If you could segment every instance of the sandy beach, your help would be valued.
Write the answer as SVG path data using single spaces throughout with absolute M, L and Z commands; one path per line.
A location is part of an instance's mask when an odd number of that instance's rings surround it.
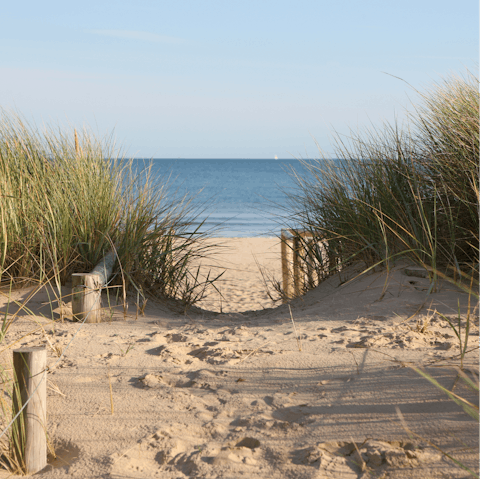
M 222 276 L 216 284 L 216 288 L 209 288 L 207 297 L 196 305 L 203 309 L 218 312 L 240 312 L 270 308 L 276 305 L 267 294 L 265 281 L 267 277 L 281 279 L 280 239 L 274 238 L 258 238 L 220 238 L 209 240 L 209 242 L 218 246 L 217 252 L 206 260 L 200 263 L 206 271 L 211 271 L 211 275 L 217 275 L 223 272 Z
M 58 455 L 35 477 L 44 478 L 278 478 L 466 478 L 466 473 L 432 446 L 438 446 L 478 473 L 478 424 L 442 392 L 408 366 L 421 367 L 446 388 L 478 405 L 478 396 L 457 380 L 458 346 L 453 332 L 439 313 L 456 320 L 458 308 L 465 319 L 469 297 L 456 287 L 441 281 L 437 292 L 427 295 L 429 279 L 405 275 L 406 263 L 398 263 L 390 272 L 380 271 L 356 277 L 360 269 L 351 267 L 290 304 L 293 322 L 288 305 L 272 307 L 256 262 L 280 279 L 280 246 L 274 238 L 223 239 L 225 250 L 211 260 L 211 266 L 228 268 L 219 286 L 222 298 L 215 291 L 185 314 L 174 305 L 148 301 L 144 316 L 135 317 L 133 301 L 126 319 L 119 309 L 105 323 L 81 325 L 69 320 L 70 304 L 65 300 L 66 321 L 51 322 L 47 291 L 41 290 L 27 303 L 34 316 L 22 312 L 7 334 L 6 343 L 19 346 L 48 345 L 48 362 L 52 369 L 48 376 L 48 433 Z M 465 367 L 478 382 L 478 319 L 470 332 Z M 22 302 L 29 290 L 14 291 L 11 298 Z M 11 357 L 11 350 L 2 352 L 2 364 Z M 427 441 L 408 436 L 404 426 Z M 472 303 L 473 317 L 478 318 L 478 308 Z M 56 319 L 60 316 L 58 304 L 53 306 Z M 0 311 L 5 311 L 5 298 L 1 298 Z M 66 351 L 57 365 L 59 351 Z M 69 295 L 68 286 L 61 293 Z

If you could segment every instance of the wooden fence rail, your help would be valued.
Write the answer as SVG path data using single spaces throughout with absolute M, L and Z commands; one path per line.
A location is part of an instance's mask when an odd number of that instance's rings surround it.
M 281 252 L 283 299 L 284 303 L 293 298 L 299 296 L 305 292 L 305 289 L 312 289 L 324 276 L 328 274 L 329 262 L 327 255 L 326 245 L 321 241 L 309 230 L 282 229 L 281 234 Z

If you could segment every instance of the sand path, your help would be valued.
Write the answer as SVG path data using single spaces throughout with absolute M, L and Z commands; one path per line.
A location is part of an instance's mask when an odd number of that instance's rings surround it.
M 216 285 L 218 292 L 213 288 L 209 288 L 207 297 L 197 304 L 203 309 L 220 312 L 238 312 L 263 309 L 275 306 L 274 302 L 270 299 L 267 293 L 264 278 L 271 277 L 281 278 L 280 241 L 275 238 L 221 238 L 209 241 L 218 245 L 218 252 L 203 262 L 203 267 L 214 275 L 224 272 Z
M 388 277 L 385 295 L 381 295 L 387 277 L 384 271 L 367 275 L 345 284 L 345 276 L 331 278 L 306 295 L 291 302 L 295 329 L 287 305 L 247 313 L 241 306 L 257 303 L 262 293 L 241 289 L 247 284 L 261 284 L 253 269 L 239 255 L 230 257 L 232 263 L 242 264 L 242 272 L 225 280 L 225 288 L 238 301 L 222 314 L 192 309 L 186 315 L 173 312 L 167 305 L 148 303 L 144 317 L 126 317 L 117 312 L 110 322 L 83 326 L 57 369 L 49 374 L 48 431 L 56 445 L 58 458 L 36 476 L 43 478 L 174 478 L 191 477 L 214 478 L 341 478 L 378 477 L 403 478 L 466 477 L 464 472 L 426 443 L 409 439 L 395 409 L 399 408 L 408 427 L 447 451 L 478 472 L 478 424 L 442 392 L 406 366 L 406 362 L 424 367 L 439 383 L 450 389 L 454 384 L 457 347 L 451 330 L 435 311 L 454 317 L 459 300 L 462 314 L 466 313 L 468 296 L 448 284 L 442 284 L 439 291 L 427 297 L 428 280 L 406 276 L 401 264 Z M 70 322 L 52 324 L 50 320 L 38 319 L 46 330 L 19 341 L 18 345 L 45 344 L 45 335 L 59 348 L 65 347 L 80 326 Z M 478 321 L 469 334 L 473 351 L 467 354 L 466 365 L 478 372 Z M 32 328 L 32 321 L 24 315 L 9 332 L 8 343 L 16 340 Z M 478 397 L 459 382 L 454 392 L 478 404 Z M 42 291 L 31 302 L 32 311 L 39 314 L 47 297 Z M 243 276 L 243 284 L 234 291 L 234 280 Z M 49 347 L 49 362 L 54 363 L 56 356 Z M 275 253 L 264 249 L 265 257 Z

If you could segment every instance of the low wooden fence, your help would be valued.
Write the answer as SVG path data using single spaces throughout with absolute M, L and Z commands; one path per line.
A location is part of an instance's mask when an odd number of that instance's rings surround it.
M 282 275 L 283 301 L 284 303 L 293 298 L 302 295 L 306 290 L 311 289 L 317 285 L 319 281 L 328 275 L 330 264 L 327 252 L 326 244 L 318 240 L 319 237 L 314 235 L 311 231 L 306 230 L 286 229 L 282 229 L 281 234 L 281 253 Z
M 14 386 L 12 398 L 12 402 L 14 417 L 5 430 L 0 433 L 0 437 L 4 435 L 12 426 L 11 446 L 25 473 L 32 474 L 42 470 L 47 464 L 47 436 L 46 432 L 47 416 L 46 391 L 47 387 L 47 352 L 45 346 L 23 348 L 13 351 L 14 377 Z M 105 287 L 112 272 L 116 257 L 114 253 L 110 252 L 104 257 L 90 273 L 77 273 L 72 275 L 72 312 L 75 320 L 90 323 L 96 323 L 101 321 L 101 291 Z M 57 361 L 57 364 L 65 353 L 65 349 Z

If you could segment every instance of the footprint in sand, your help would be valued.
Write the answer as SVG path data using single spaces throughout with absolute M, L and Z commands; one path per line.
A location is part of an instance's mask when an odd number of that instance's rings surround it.
M 202 438 L 194 435 L 194 430 L 173 433 L 166 430 L 159 430 L 153 435 L 146 438 L 129 450 L 121 455 L 117 453 L 110 456 L 111 468 L 111 473 L 116 476 L 118 474 L 124 477 L 126 473 L 130 477 L 162 477 L 162 471 L 170 470 L 176 470 L 183 476 L 190 476 L 197 473 L 200 460 L 200 454 L 201 446 L 194 445 L 203 443 Z
M 55 442 L 55 456 L 48 454 L 48 466 L 53 469 L 62 468 L 67 468 L 77 460 L 80 456 L 81 451 L 79 447 L 72 443 L 63 441 Z
M 73 367 L 71 368 L 77 367 L 77 363 L 75 360 L 71 360 L 64 357 L 63 360 L 59 361 L 61 362 L 55 366 L 55 369 L 59 369 Z M 55 360 L 54 365 L 56 362 Z
M 321 443 L 301 450 L 294 453 L 293 462 L 297 464 L 303 464 L 315 467 L 330 477 L 357 478 L 359 474 L 368 471 L 376 476 L 388 474 L 388 469 L 397 470 L 401 468 L 407 468 L 418 467 L 419 464 L 439 461 L 443 456 L 431 447 L 421 447 L 412 442 L 398 441 L 391 442 L 369 439 L 363 443 L 343 442 L 335 442 Z
M 441 333 L 437 331 L 428 331 L 424 333 L 407 329 L 402 331 L 394 332 L 385 332 L 371 331 L 368 335 L 360 337 L 355 341 L 350 341 L 346 347 L 351 348 L 386 347 L 393 349 L 424 349 L 432 347 L 439 349 L 449 349 L 454 346 L 453 335 L 449 334 Z
M 176 375 L 147 373 L 135 380 L 139 381 L 143 386 L 150 388 L 161 388 L 165 387 L 182 388 L 190 388 L 206 390 L 216 390 L 220 381 L 227 373 L 223 371 L 212 371 L 204 369 L 202 370 L 194 371 L 189 373 L 183 378 Z
M 232 471 L 239 471 L 243 477 L 251 466 L 256 466 L 263 458 L 263 453 L 259 439 L 251 437 L 245 437 L 226 443 L 207 442 L 204 427 L 190 427 L 182 429 L 165 427 L 154 434 L 145 438 L 133 447 L 122 453 L 116 453 L 109 457 L 112 476 L 144 477 L 164 477 L 166 473 L 173 477 L 213 477 L 212 474 L 215 470 L 215 477 L 231 477 Z
M 186 342 L 190 340 L 190 336 L 180 333 L 170 333 L 165 335 L 165 339 L 166 338 L 168 343 Z
M 245 437 L 234 446 L 232 447 L 223 447 L 217 455 L 213 458 L 212 465 L 215 466 L 230 466 L 239 464 L 250 466 L 256 465 L 261 455 L 260 443 L 257 439 L 249 437 Z
M 265 348 L 255 349 L 248 349 L 224 344 L 224 341 L 210 341 L 203 343 L 194 343 L 181 341 L 183 342 L 172 343 L 156 348 L 150 352 L 159 356 L 165 361 L 181 364 L 191 364 L 196 360 L 216 365 L 229 364 L 236 364 L 249 355 L 255 352 L 256 356 L 263 355 L 273 355 L 274 351 Z

